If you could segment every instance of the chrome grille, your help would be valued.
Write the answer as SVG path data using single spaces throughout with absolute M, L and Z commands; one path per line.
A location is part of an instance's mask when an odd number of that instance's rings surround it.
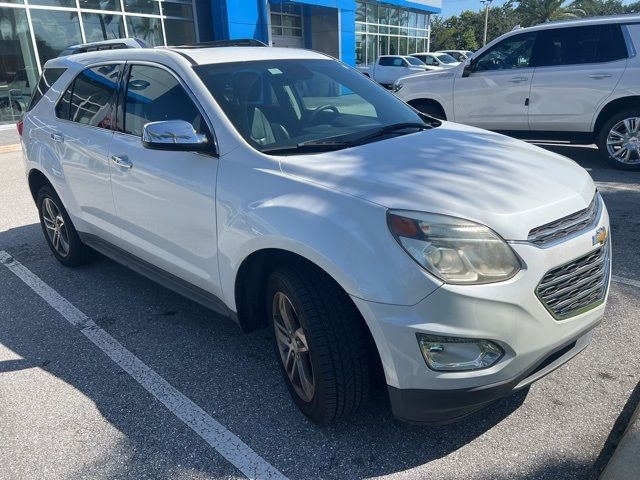
M 556 241 L 589 228 L 596 223 L 599 218 L 601 209 L 601 203 L 600 196 L 597 192 L 588 208 L 579 211 L 575 213 L 530 230 L 528 237 L 528 241 L 539 246 L 546 246 Z
M 557 320 L 562 320 L 593 308 L 602 302 L 606 295 L 609 277 L 609 241 L 605 245 L 571 262 L 549 271 L 543 278 L 536 289 L 537 296 Z

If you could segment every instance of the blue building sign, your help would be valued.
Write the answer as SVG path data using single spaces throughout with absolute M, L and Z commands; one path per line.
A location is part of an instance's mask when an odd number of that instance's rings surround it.
M 255 38 L 273 46 L 311 49 L 324 52 L 340 59 L 349 64 L 370 63 L 380 54 L 407 54 L 429 50 L 430 31 L 429 27 L 431 14 L 440 12 L 441 0 L 388 0 L 384 2 L 347 0 L 303 0 L 295 2 L 284 0 L 212 0 L 211 15 L 213 22 L 213 35 L 215 39 Z

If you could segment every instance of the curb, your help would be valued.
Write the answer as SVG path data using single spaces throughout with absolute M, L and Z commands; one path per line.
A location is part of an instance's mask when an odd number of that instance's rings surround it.
M 599 479 L 600 480 L 623 480 L 640 479 L 640 404 L 634 412 L 626 429 L 622 437 L 611 458 Z
M 21 144 L 17 143 L 19 144 L 4 145 L 0 146 L 0 154 L 4 153 L 8 153 L 20 151 L 21 149 Z

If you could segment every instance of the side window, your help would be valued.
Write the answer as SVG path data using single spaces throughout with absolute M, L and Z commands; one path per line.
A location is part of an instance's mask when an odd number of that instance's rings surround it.
M 424 61 L 425 64 L 428 65 L 436 65 L 437 63 L 435 59 L 431 56 L 425 56 Z
M 602 25 L 597 49 L 596 52 L 596 62 L 608 62 L 623 59 L 629 57 L 626 44 L 620 24 Z
M 57 104 L 55 108 L 55 112 L 57 117 L 62 119 L 69 120 L 71 99 L 73 86 L 73 81 L 65 92 L 62 97 Z
M 627 54 L 623 36 L 619 25 L 596 25 L 594 26 L 574 27 L 559 29 L 544 30 L 539 33 L 534 56 L 535 66 L 551 66 L 584 64 L 604 62 L 625 58 Z
M 69 117 L 71 121 L 100 128 L 111 129 L 116 92 L 116 88 L 118 83 L 122 65 L 104 65 L 83 70 L 74 81 L 70 96 Z M 66 91 L 59 103 L 60 114 L 64 115 Z
M 536 36 L 536 33 L 524 33 L 526 34 L 515 35 L 505 39 L 492 47 L 481 55 L 474 61 L 475 67 L 475 71 L 485 71 L 524 68 L 532 66 L 531 61 L 532 53 Z
M 402 58 L 394 58 L 393 61 L 393 66 L 396 67 L 400 67 L 404 66 L 404 62 Z
M 394 57 L 381 57 L 379 60 L 379 65 L 382 66 L 391 66 L 393 65 Z
M 169 120 L 183 120 L 192 124 L 197 133 L 207 133 L 206 125 L 198 109 L 182 86 L 172 74 L 161 68 L 141 65 L 133 65 L 130 70 L 124 106 L 124 132 L 132 135 L 141 136 L 143 127 L 146 123 Z
M 27 110 L 31 110 L 38 102 L 47 92 L 51 86 L 55 83 L 66 70 L 66 68 L 48 68 L 44 70 L 42 75 L 33 94 L 29 105 Z

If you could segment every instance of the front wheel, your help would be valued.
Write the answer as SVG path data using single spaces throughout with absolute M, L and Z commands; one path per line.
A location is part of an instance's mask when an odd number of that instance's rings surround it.
M 303 266 L 277 270 L 269 277 L 267 288 L 267 308 L 273 329 L 276 354 L 284 379 L 293 400 L 303 413 L 316 423 L 324 424 L 353 413 L 368 396 L 370 385 L 370 367 L 366 343 L 367 333 L 358 312 L 346 294 L 330 279 L 313 268 Z
M 630 109 L 618 113 L 610 117 L 603 125 L 597 140 L 598 148 L 608 163 L 617 168 L 628 170 L 640 170 L 640 112 L 636 109 Z

